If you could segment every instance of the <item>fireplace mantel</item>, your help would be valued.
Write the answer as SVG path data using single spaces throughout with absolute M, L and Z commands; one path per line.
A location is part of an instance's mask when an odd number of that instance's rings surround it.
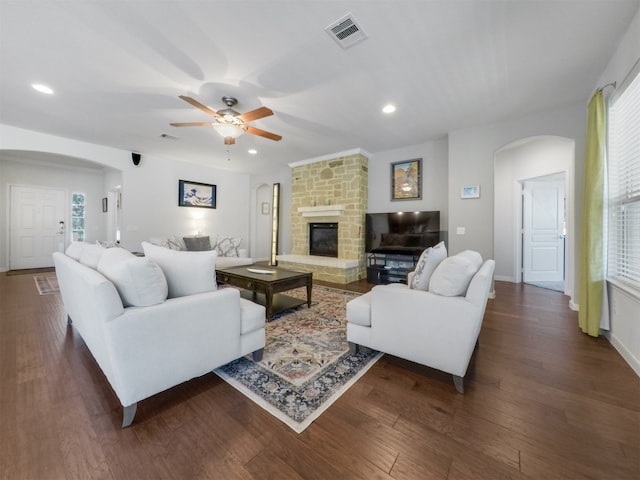
M 323 206 L 301 207 L 298 208 L 298 212 L 304 217 L 327 216 L 341 216 L 346 206 L 342 205 L 325 205 Z

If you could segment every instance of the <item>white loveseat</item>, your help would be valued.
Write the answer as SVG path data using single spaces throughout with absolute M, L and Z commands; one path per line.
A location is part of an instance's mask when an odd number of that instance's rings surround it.
M 466 273 L 468 278 L 461 280 L 461 285 L 452 286 L 458 280 L 448 275 L 437 275 L 438 268 L 461 260 L 457 258 L 449 262 L 441 261 L 439 265 L 433 265 L 427 274 L 432 279 L 422 283 L 433 284 L 436 276 L 440 278 L 438 292 L 409 287 L 415 284 L 412 272 L 408 279 L 408 284 L 377 285 L 368 293 L 350 301 L 347 305 L 347 339 L 354 354 L 359 344 L 361 345 L 452 374 L 455 386 L 459 393 L 464 393 L 463 380 L 478 339 L 491 286 L 495 264 L 494 260 L 487 260 Z
M 123 427 L 130 425 L 135 415 L 137 402 L 193 378 L 203 375 L 224 364 L 253 352 L 255 360 L 260 360 L 265 343 L 265 307 L 240 298 L 236 289 L 216 289 L 210 256 L 215 258 L 215 252 L 209 253 L 209 259 L 203 262 L 201 252 L 184 252 L 188 258 L 182 261 L 183 271 L 178 264 L 165 273 L 150 257 L 137 257 L 120 248 L 105 249 L 99 245 L 71 245 L 66 254 L 55 252 L 53 257 L 62 298 L 69 322 L 80 334 L 112 387 L 123 408 Z

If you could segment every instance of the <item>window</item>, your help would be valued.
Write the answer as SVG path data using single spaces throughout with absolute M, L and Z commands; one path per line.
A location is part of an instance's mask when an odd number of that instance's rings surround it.
M 85 194 L 81 193 L 72 193 L 72 232 L 71 241 L 85 241 Z
M 609 179 L 608 206 L 609 212 L 608 279 L 630 288 L 640 296 L 640 76 L 636 68 L 633 73 L 635 77 L 620 89 L 609 108 L 608 151 L 608 173 Z

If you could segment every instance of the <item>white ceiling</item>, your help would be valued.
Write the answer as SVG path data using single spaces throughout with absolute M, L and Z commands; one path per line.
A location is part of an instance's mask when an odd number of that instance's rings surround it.
M 247 172 L 267 172 L 275 166 L 359 147 L 373 153 L 437 139 L 454 129 L 517 117 L 586 100 L 640 5 L 639 0 L 576 0 L 304 1 L 111 1 L 0 1 L 0 123 L 129 150 Z M 225 108 L 219 97 L 230 95 L 240 99 L 235 109 L 243 113 L 265 104 L 275 113 L 250 125 L 284 136 L 280 143 L 246 134 L 227 152 L 221 137 L 207 127 L 174 128 L 169 122 L 210 121 L 209 117 L 177 97 L 189 95 L 216 110 Z M 324 29 L 350 11 L 368 35 L 368 39 L 344 51 Z M 33 82 L 47 84 L 56 91 L 51 97 L 40 94 L 29 87 Z M 383 115 L 380 108 L 389 101 L 398 107 L 393 115 Z M 163 133 L 177 136 L 177 141 L 160 138 Z M 252 146 L 260 152 L 255 157 L 246 152 Z

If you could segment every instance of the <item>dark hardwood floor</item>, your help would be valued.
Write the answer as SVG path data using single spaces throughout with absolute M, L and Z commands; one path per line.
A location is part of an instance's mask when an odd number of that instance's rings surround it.
M 530 286 L 496 282 L 496 299 L 489 301 L 478 348 L 467 375 L 465 395 L 458 395 L 448 375 L 386 355 L 302 434 L 296 434 L 212 373 L 140 402 L 135 422 L 130 428 L 120 429 L 121 407 L 94 360 L 74 330 L 68 326 L 58 294 L 38 296 L 32 275 L 0 276 L 0 477 L 4 479 L 192 479 L 491 479 L 514 478 L 557 479 L 640 479 L 640 379 L 604 338 L 593 339 L 579 332 L 576 313 L 567 309 L 568 298 L 559 293 Z M 363 281 L 348 287 L 362 293 L 372 286 Z

